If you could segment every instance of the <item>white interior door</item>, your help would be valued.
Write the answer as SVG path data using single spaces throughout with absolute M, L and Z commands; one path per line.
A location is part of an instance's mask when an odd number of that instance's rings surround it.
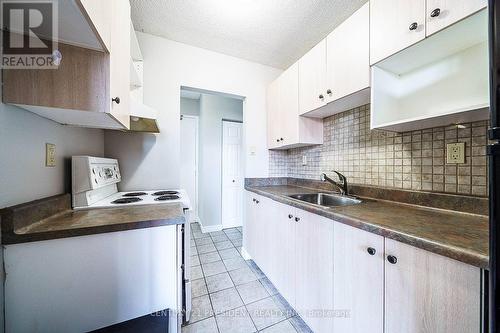
M 241 149 L 242 147 L 242 123 L 223 121 L 222 176 L 222 222 L 223 228 L 238 226 L 242 226 L 242 208 L 243 186 L 242 163 Z
M 180 185 L 182 189 L 186 190 L 192 205 L 194 212 L 190 216 L 192 221 L 198 219 L 198 181 L 197 177 L 198 161 L 198 117 L 183 115 L 181 119 L 181 133 L 180 166 L 181 164 L 180 173 Z

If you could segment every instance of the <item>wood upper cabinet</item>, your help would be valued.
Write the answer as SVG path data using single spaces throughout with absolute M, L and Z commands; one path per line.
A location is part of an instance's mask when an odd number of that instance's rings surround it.
M 385 333 L 419 333 L 423 332 L 458 333 L 480 332 L 480 301 L 481 297 L 480 282 L 480 269 L 448 258 L 425 251 L 390 239 L 385 239 L 386 252 L 385 269 Z M 387 260 L 388 256 L 393 256 L 392 263 Z
M 387 57 L 425 38 L 426 5 L 425 0 L 370 0 L 370 64 L 374 64 Z
M 113 3 L 113 9 L 111 35 L 110 72 L 110 88 L 111 102 L 110 111 L 111 115 L 127 128 L 130 128 L 130 58 L 130 40 L 130 27 L 131 11 L 129 2 L 121 0 L 111 0 Z
M 299 116 L 299 64 L 295 63 L 270 84 L 267 91 L 268 149 L 285 149 L 299 146 L 319 144 L 323 143 L 323 125 L 320 119 L 307 118 Z
M 99 51 L 92 47 L 83 47 L 72 45 L 59 41 L 58 48 L 62 55 L 62 61 L 58 68 L 49 70 L 33 69 L 3 69 L 3 102 L 16 105 L 44 117 L 62 124 L 86 127 L 124 130 L 129 129 L 130 42 L 130 6 L 128 1 L 118 0 L 101 1 L 85 0 L 81 2 L 83 12 L 79 14 L 91 19 L 96 19 L 95 26 L 105 42 L 108 40 L 109 46 L 108 52 Z M 103 13 L 100 9 L 110 7 Z M 65 23 L 71 16 L 65 17 Z M 69 2 L 65 2 L 64 6 L 68 6 Z
M 331 332 L 341 332 L 362 333 L 366 332 L 377 333 L 383 333 L 384 303 L 384 237 L 374 234 L 339 223 L 334 223 L 334 234 L 333 249 L 334 257 L 333 296 L 334 308 L 338 311 L 346 310 L 345 316 L 340 315 L 334 318 L 334 328 Z
M 426 25 L 426 35 L 428 36 L 443 29 L 444 28 L 486 7 L 487 5 L 487 0 L 427 0 Z
M 323 316 L 317 313 L 311 313 L 311 310 L 322 310 L 326 311 L 336 309 L 333 303 L 334 286 L 334 224 L 332 220 L 301 210 L 297 209 L 293 221 L 295 225 L 295 260 L 296 264 L 295 271 L 295 301 L 294 308 L 313 331 L 319 333 L 327 333 L 334 332 L 333 325 L 333 318 L 327 315 Z M 351 332 L 346 329 L 335 332 Z
M 326 89 L 327 77 L 327 63 L 326 58 L 327 54 L 326 43 L 326 39 L 324 39 L 313 48 L 299 60 L 299 106 L 300 114 L 303 114 L 326 105 L 326 99 L 327 93 Z
M 370 87 L 369 41 L 369 3 L 367 3 L 333 31 L 327 38 L 327 93 L 326 98 L 328 102 L 336 100 Z M 328 91 L 332 91 L 329 95 Z M 366 102 L 370 102 L 367 98 Z

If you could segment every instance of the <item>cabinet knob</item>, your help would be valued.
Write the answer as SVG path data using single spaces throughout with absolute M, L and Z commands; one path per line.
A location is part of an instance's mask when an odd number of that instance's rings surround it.
M 372 248 L 373 247 L 368 247 L 367 250 L 368 254 L 372 255 L 372 256 L 376 254 L 376 249 Z
M 256 202 L 256 200 L 257 199 L 253 198 L 253 202 Z
M 417 29 L 418 27 L 418 23 L 416 22 L 414 22 L 410 24 L 409 29 L 411 31 L 413 31 Z
M 321 94 L 318 96 L 320 100 L 323 100 L 324 98 L 323 94 Z
M 281 141 L 279 139 L 275 139 L 277 140 L 275 141 L 279 143 Z
M 292 219 L 293 217 L 292 213 L 291 215 L 290 213 L 288 216 L 289 219 Z
M 120 98 L 118 97 L 114 97 L 116 98 L 112 98 L 112 102 L 115 102 L 116 104 L 120 104 Z
M 440 14 L 441 13 L 440 8 L 435 8 L 437 9 L 432 10 L 430 14 L 430 17 L 438 17 Z
M 256 202 L 258 205 L 260 201 L 258 200 L 256 200 Z
M 392 264 L 396 264 L 397 262 L 397 257 L 393 256 L 394 255 L 391 255 L 387 256 L 387 258 L 388 262 Z
M 300 218 L 299 217 L 295 217 L 295 221 L 298 222 L 300 221 Z
M 327 92 L 328 95 L 332 95 L 332 90 L 330 89 L 328 89 Z
M 281 138 L 280 137 L 280 141 L 283 141 L 285 139 Z

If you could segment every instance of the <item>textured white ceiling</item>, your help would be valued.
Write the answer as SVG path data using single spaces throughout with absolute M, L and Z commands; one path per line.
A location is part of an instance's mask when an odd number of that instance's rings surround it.
M 135 29 L 148 33 L 195 46 L 283 69 L 292 64 L 368 0 L 130 0 L 132 8 L 132 17 Z

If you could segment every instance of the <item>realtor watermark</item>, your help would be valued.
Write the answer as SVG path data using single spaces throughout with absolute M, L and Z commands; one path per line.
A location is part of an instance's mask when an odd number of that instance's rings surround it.
M 62 58 L 62 54 L 57 50 L 58 30 L 58 1 L 42 0 L 23 1 L 17 0 L 0 0 L 1 16 L 2 38 L 1 67 L 7 69 L 56 69 Z

